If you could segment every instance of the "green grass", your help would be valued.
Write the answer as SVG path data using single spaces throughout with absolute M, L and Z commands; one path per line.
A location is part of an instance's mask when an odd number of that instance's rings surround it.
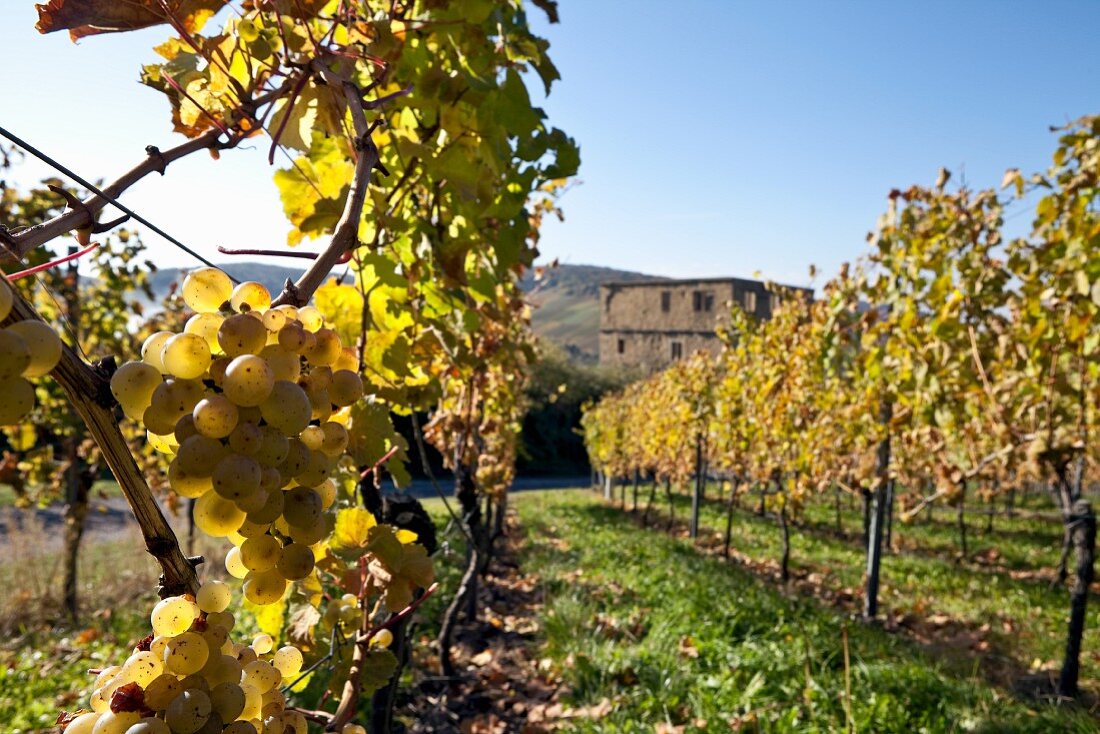
M 860 732 L 1093 732 L 1096 723 L 1083 713 L 1043 707 L 1033 709 L 973 675 L 939 662 L 900 636 L 851 621 L 809 599 L 784 596 L 777 587 L 719 559 L 703 556 L 686 542 L 639 529 L 629 518 L 585 492 L 518 494 L 514 500 L 527 533 L 523 570 L 541 576 L 546 602 L 543 612 L 544 654 L 553 659 L 570 687 L 575 706 L 592 706 L 607 698 L 613 711 L 593 720 L 577 719 L 573 730 L 584 732 L 651 732 L 660 722 L 686 726 L 685 731 L 726 732 L 736 719 L 756 730 L 774 732 L 833 732 L 846 730 L 842 628 L 847 625 L 850 635 L 851 717 Z
M 957 559 L 957 533 L 953 508 L 941 508 L 933 520 L 894 525 L 894 540 L 899 550 L 883 557 L 880 608 L 885 617 L 920 619 L 949 618 L 954 626 L 977 633 L 990 646 L 989 655 L 999 667 L 1012 669 L 1049 668 L 1059 664 L 1063 650 L 1068 600 L 1067 589 L 1050 587 L 1049 578 L 1036 576 L 1034 572 L 1055 567 L 1060 550 L 1061 526 L 1048 520 L 995 517 L 993 533 L 985 533 L 985 517 L 968 517 L 969 560 Z M 861 595 L 866 553 L 860 541 L 861 518 L 859 510 L 842 501 L 843 523 L 849 537 L 838 537 L 834 531 L 834 504 L 830 501 L 811 504 L 791 532 L 791 568 L 796 577 L 813 574 L 825 588 Z M 735 511 L 731 547 L 755 561 L 778 561 L 781 546 L 779 529 L 774 519 L 755 516 L 756 498 L 743 500 L 743 510 Z M 1082 686 L 1096 691 L 1100 686 L 1100 602 L 1091 604 L 1082 657 Z M 724 534 L 726 519 L 724 502 L 708 501 L 700 509 L 703 529 Z M 677 519 L 686 520 L 690 511 L 690 498 L 685 494 L 674 495 Z M 1049 500 L 1035 496 L 1029 509 L 1050 511 Z M 663 519 L 668 508 L 661 489 L 655 508 Z M 640 508 L 648 497 L 648 490 L 640 492 Z M 710 497 L 718 497 L 717 489 L 710 488 Z

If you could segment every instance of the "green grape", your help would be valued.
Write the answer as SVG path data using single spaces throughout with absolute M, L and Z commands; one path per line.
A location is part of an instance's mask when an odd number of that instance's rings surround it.
M 308 332 L 316 332 L 323 326 L 324 318 L 320 311 L 314 306 L 307 305 L 298 310 L 297 319 Z
M 204 435 L 194 435 L 181 442 L 176 455 L 176 460 L 180 465 L 181 469 L 192 475 L 201 476 L 211 476 L 216 466 L 229 455 L 222 442 Z
M 101 714 L 94 712 L 88 712 L 78 716 L 71 721 L 64 730 L 66 734 L 92 734 L 95 725 Z
M 259 464 L 255 459 L 244 455 L 229 453 L 215 468 L 212 475 L 214 490 L 220 495 L 225 498 L 237 501 L 255 494 L 259 491 L 261 472 Z
M 0 322 L 8 317 L 12 309 L 14 301 L 14 296 L 10 286 L 7 281 L 0 277 Z
M 260 356 L 267 362 L 276 380 L 284 380 L 296 382 L 301 375 L 301 360 L 299 355 L 276 344 L 269 344 L 260 352 Z
M 296 436 L 309 425 L 312 409 L 308 395 L 295 383 L 279 379 L 274 384 L 270 395 L 260 406 L 264 421 L 287 436 Z
M 204 338 L 198 335 L 189 333 L 181 333 L 173 336 L 166 341 L 162 349 L 161 360 L 166 372 L 178 378 L 189 380 L 199 378 L 207 372 L 212 359 L 209 346 Z
M 29 364 L 22 373 L 24 377 L 38 377 L 49 373 L 59 362 L 62 352 L 62 343 L 57 333 L 46 323 L 36 320 L 25 320 L 10 325 L 6 331 L 16 334 L 22 338 L 28 349 L 30 357 Z
M 374 636 L 371 641 L 371 646 L 384 649 L 390 647 L 393 641 L 393 633 L 388 629 L 380 629 Z
M 346 369 L 340 369 L 333 372 L 329 390 L 330 398 L 335 405 L 342 407 L 351 405 L 360 399 L 364 394 L 364 386 L 361 378 L 356 372 Z
M 162 600 L 156 604 L 151 613 L 150 620 L 153 633 L 158 636 L 174 637 L 187 631 L 191 626 L 199 612 L 197 605 L 185 597 L 179 596 L 173 596 Z
M 228 365 L 223 382 L 223 389 L 227 397 L 239 406 L 259 406 L 271 395 L 275 382 L 274 374 L 262 357 L 251 355 L 244 355 L 236 358 Z
M 299 486 L 286 491 L 284 498 L 284 509 L 283 516 L 291 526 L 309 527 L 315 524 L 321 517 L 323 511 L 320 495 L 309 487 Z
M 125 734 L 172 734 L 171 730 L 163 720 L 151 717 L 140 719 L 140 720 L 125 731 Z
M 204 667 L 209 657 L 209 650 L 206 642 L 201 635 L 193 632 L 186 632 L 169 640 L 164 655 L 166 668 L 177 675 L 184 676 L 196 673 Z
M 266 605 L 274 603 L 281 599 L 286 589 L 287 581 L 275 570 L 249 572 L 244 583 L 244 593 L 249 602 L 259 605 Z
M 322 328 L 316 331 L 314 345 L 303 354 L 311 364 L 319 366 L 331 366 L 340 357 L 343 348 L 338 335 L 335 331 L 327 328 Z
M 153 392 L 165 380 L 152 364 L 144 362 L 126 362 L 111 375 L 111 393 L 127 415 L 133 418 L 140 418 L 153 401 Z
M 282 547 L 279 541 L 271 535 L 262 535 L 255 537 L 248 538 L 240 548 L 241 552 L 241 561 L 249 570 L 258 572 L 267 571 L 275 567 L 282 553 Z
M 144 692 L 144 704 L 153 711 L 162 711 L 184 690 L 177 677 L 170 673 L 163 673 L 148 684 Z
M 296 648 L 292 646 L 284 646 L 275 652 L 272 660 L 272 664 L 281 674 L 283 678 L 288 678 L 296 675 L 300 673 L 304 660 L 301 652 Z
M 141 718 L 141 714 L 137 712 L 123 712 L 115 713 L 111 711 L 107 711 L 100 716 L 92 729 L 92 734 L 126 734 L 127 729 L 138 722 Z
M 229 448 L 236 453 L 254 456 L 260 451 L 263 443 L 263 433 L 257 423 L 247 422 L 239 422 L 229 435 Z
M 159 331 L 148 337 L 144 342 L 141 349 L 141 353 L 143 361 L 149 364 L 163 374 L 167 372 L 163 364 L 162 357 L 162 351 L 165 344 L 174 334 L 169 331 Z
M 235 357 L 247 354 L 257 354 L 267 345 L 267 332 L 260 320 L 247 314 L 236 314 L 225 319 L 218 331 L 218 342 L 227 356 Z
M 249 571 L 243 564 L 240 558 L 240 551 L 239 547 L 232 547 L 227 553 L 225 560 L 225 566 L 228 573 L 232 576 L 239 579 L 243 579 L 248 575 Z
M 30 350 L 24 339 L 18 334 L 10 329 L 0 329 L 0 380 L 9 380 L 20 376 L 27 370 L 31 363 L 31 355 Z
M 256 660 L 244 666 L 242 676 L 242 684 L 255 687 L 262 694 L 272 690 L 280 684 L 282 677 L 279 672 L 270 663 L 260 660 Z
M 276 566 L 277 570 L 286 578 L 290 580 L 296 580 L 304 578 L 312 572 L 315 562 L 313 551 L 309 546 L 293 542 L 283 547 Z
M 347 430 L 342 424 L 331 421 L 328 421 L 320 426 L 323 433 L 323 442 L 319 449 L 329 457 L 337 457 L 344 453 L 349 443 L 349 435 Z
M 320 450 L 325 438 L 323 429 L 319 426 L 315 425 L 310 425 L 299 434 L 299 440 L 309 449 L 312 451 Z
M 122 667 L 121 674 L 127 682 L 135 682 L 144 689 L 149 683 L 164 672 L 163 664 L 156 654 L 148 651 L 140 651 L 133 654 Z
M 260 427 L 263 434 L 261 446 L 255 457 L 265 467 L 276 467 L 286 459 L 289 449 L 288 438 L 278 430 L 269 425 L 265 425 Z
M 185 323 L 184 332 L 201 336 L 206 342 L 212 354 L 221 350 L 217 337 L 217 333 L 224 319 L 220 314 L 210 313 L 197 313 Z
M 245 693 L 237 681 L 220 683 L 212 688 L 209 694 L 213 710 L 220 716 L 223 721 L 233 721 L 243 712 L 245 701 Z M 242 670 L 242 675 L 246 674 Z
M 168 480 L 172 490 L 182 497 L 196 499 L 210 491 L 213 487 L 212 480 L 209 476 L 191 474 L 181 467 L 177 457 L 170 462 L 167 474 Z
M 194 509 L 194 514 L 196 526 L 205 533 L 214 537 L 224 537 L 237 528 L 245 518 L 245 513 L 230 499 L 223 498 L 216 491 L 205 494 L 197 500 Z
M 223 304 L 230 300 L 233 292 L 232 280 L 221 270 L 211 267 L 195 269 L 185 278 L 182 288 L 182 296 L 187 306 L 198 313 L 212 313 L 220 310 Z
M 196 689 L 189 689 L 180 694 L 167 708 L 165 714 L 165 721 L 175 734 L 195 734 L 203 725 L 212 712 L 211 700 L 206 692 Z
M 269 653 L 274 647 L 274 641 L 272 637 L 265 633 L 261 633 L 254 638 L 251 644 L 252 649 L 259 655 L 263 655 Z
M 35 407 L 35 393 L 33 385 L 24 379 L 17 377 L 13 378 L 0 380 L 0 425 L 16 425 Z
M 219 580 L 210 580 L 201 585 L 196 596 L 196 602 L 200 611 L 209 613 L 222 612 L 227 609 L 232 599 L 232 594 L 229 585 Z
M 237 405 L 224 395 L 214 394 L 200 400 L 194 407 L 192 414 L 195 426 L 199 433 L 213 439 L 218 439 L 228 437 L 238 423 L 239 413 Z
M 253 311 L 263 311 L 269 308 L 271 303 L 270 291 L 262 284 L 251 280 L 239 284 L 233 289 L 230 300 L 232 308 L 238 312 Z

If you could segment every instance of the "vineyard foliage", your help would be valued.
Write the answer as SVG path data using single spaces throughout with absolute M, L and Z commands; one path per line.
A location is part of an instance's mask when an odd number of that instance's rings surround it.
M 68 30 L 73 39 L 165 24 L 175 34 L 155 48 L 163 62 L 144 66 L 141 81 L 168 99 L 173 129 L 189 140 L 167 151 L 150 147 L 140 166 L 85 200 L 35 191 L 15 202 L 5 189 L 5 251 L 30 265 L 53 258 L 43 246 L 65 233 L 99 246 L 94 257 L 106 276 L 89 287 L 78 283 L 75 269 L 21 281 L 3 315 L 8 332 L 36 333 L 43 318 L 65 341 L 53 376 L 38 387 L 37 415 L 77 415 L 88 430 L 51 419 L 7 427 L 12 442 L 32 453 L 43 430 L 91 437 L 78 447 L 85 462 L 97 467 L 101 451 L 137 516 L 148 548 L 164 569 L 161 594 L 179 613 L 167 627 L 153 610 L 153 635 L 125 664 L 97 680 L 90 713 L 62 717 L 76 731 L 213 731 L 304 731 L 308 718 L 330 731 L 357 732 L 361 699 L 376 692 L 370 728 L 388 732 L 396 674 L 409 654 L 403 637 L 406 618 L 434 588 L 431 557 L 415 531 L 384 523 L 378 488 L 384 474 L 406 484 L 411 448 L 394 428 L 392 416 L 430 412 L 423 435 L 440 450 L 461 487 L 462 525 L 481 572 L 492 549 L 491 529 L 476 512 L 486 497 L 503 517 L 504 496 L 513 476 L 526 370 L 536 357 L 519 280 L 537 255 L 538 228 L 579 163 L 579 148 L 530 101 L 529 82 L 548 93 L 558 74 L 519 0 L 403 3 L 322 1 L 95 3 L 57 0 L 38 6 L 40 32 Z M 126 232 L 93 241 L 120 222 L 96 224 L 99 211 L 137 181 L 196 151 L 213 155 L 260 140 L 290 163 L 273 176 L 290 226 L 286 245 L 322 244 L 302 276 L 275 294 L 257 283 L 236 283 L 215 267 L 197 269 L 135 340 L 133 291 L 144 286 L 140 240 Z M 155 502 L 150 487 L 193 502 L 194 523 L 204 534 L 233 541 L 224 563 L 266 641 L 232 642 L 229 588 L 202 586 Z M 295 694 L 329 692 L 299 712 L 283 704 Z M 554 22 L 555 4 L 539 2 Z
M 758 490 L 783 519 L 815 496 L 838 490 L 873 496 L 888 483 L 896 493 L 902 517 L 911 517 L 935 501 L 962 504 L 968 491 L 1005 492 L 1025 481 L 1046 482 L 1065 521 L 1067 546 L 1078 550 L 1066 665 L 1080 652 L 1071 647 L 1084 622 L 1085 589 L 1091 579 L 1095 518 L 1083 490 L 1096 480 L 1100 376 L 1100 117 L 1089 117 L 1062 130 L 1050 170 L 1030 177 L 1010 169 L 1000 190 L 949 189 L 950 174 L 943 170 L 934 186 L 891 191 L 888 209 L 870 239 L 871 253 L 854 267 L 844 266 L 813 302 L 772 285 L 779 304 L 770 321 L 754 321 L 735 307 L 718 356 L 698 354 L 587 408 L 582 422 L 593 465 L 611 477 L 628 478 L 635 472 L 680 484 L 707 467 L 726 477 L 734 494 Z M 1004 210 L 1035 204 L 1033 225 L 1027 237 L 1005 238 Z M 1063 692 L 1075 691 L 1075 672 L 1063 669 Z

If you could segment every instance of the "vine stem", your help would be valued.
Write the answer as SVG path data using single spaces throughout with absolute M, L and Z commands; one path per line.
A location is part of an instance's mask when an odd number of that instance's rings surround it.
M 97 444 L 121 489 L 138 523 L 148 552 L 156 559 L 162 570 L 160 593 L 162 597 L 197 592 L 198 582 L 195 568 L 202 558 L 189 559 L 183 554 L 176 536 L 155 499 L 122 434 L 115 413 L 115 403 L 108 387 L 113 364 L 87 365 L 70 346 L 63 344 L 61 358 L 51 375 L 62 388 Z M 35 310 L 14 287 L 12 309 L 4 324 L 30 320 L 44 321 Z
M 79 258 L 85 255 L 99 247 L 99 243 L 93 243 L 88 246 L 74 253 L 69 254 L 63 257 L 23 270 L 9 274 L 6 276 L 9 281 L 14 281 L 52 268 L 65 263 Z

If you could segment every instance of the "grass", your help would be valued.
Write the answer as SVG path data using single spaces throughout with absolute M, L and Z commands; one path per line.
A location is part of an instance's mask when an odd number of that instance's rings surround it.
M 700 554 L 686 541 L 640 530 L 628 517 L 584 492 L 519 494 L 514 502 L 527 531 L 528 544 L 522 560 L 526 572 L 541 576 L 544 588 L 544 649 L 570 685 L 574 706 L 591 707 L 606 701 L 602 715 L 575 721 L 575 732 L 652 732 L 658 725 L 681 726 L 685 732 L 726 732 L 733 727 L 772 732 L 844 732 L 849 724 L 863 732 L 1094 732 L 1096 723 L 1083 712 L 1043 707 L 1034 708 L 987 684 L 982 677 L 941 664 L 916 645 L 880 629 L 856 623 L 808 599 L 787 597 L 775 586 L 721 560 Z M 845 705 L 845 671 L 842 635 L 846 626 L 850 635 L 851 719 Z
M 988 646 L 987 656 L 997 659 L 998 666 L 1019 671 L 1056 667 L 1062 655 L 1069 596 L 1065 588 L 1050 588 L 1051 574 L 1035 573 L 1055 566 L 1060 551 L 1061 526 L 1046 519 L 996 518 L 993 533 L 984 533 L 985 517 L 969 517 L 969 559 L 958 559 L 954 509 L 944 507 L 933 520 L 894 525 L 894 541 L 899 551 L 883 556 L 880 608 L 885 618 L 949 620 L 954 632 L 969 631 L 976 645 Z M 837 536 L 834 527 L 835 508 L 831 501 L 810 504 L 791 536 L 791 567 L 795 576 L 812 577 L 824 588 L 860 597 L 865 567 L 865 551 L 860 540 L 861 516 L 858 508 L 842 502 L 843 522 L 848 537 Z M 774 519 L 758 517 L 748 506 L 735 512 L 731 547 L 755 562 L 776 561 L 780 553 L 780 532 Z M 1100 605 L 1094 601 L 1087 624 L 1082 657 L 1082 686 L 1095 691 L 1100 685 Z M 701 509 L 701 527 L 714 533 L 725 533 L 726 504 L 718 500 L 704 503 Z M 673 496 L 678 519 L 687 520 L 691 499 L 682 493 Z M 667 512 L 663 491 L 658 493 L 657 511 Z M 1043 509 L 1043 498 L 1034 497 L 1030 509 Z M 756 508 L 755 499 L 742 504 Z M 717 489 L 712 487 L 710 497 L 718 497 Z

